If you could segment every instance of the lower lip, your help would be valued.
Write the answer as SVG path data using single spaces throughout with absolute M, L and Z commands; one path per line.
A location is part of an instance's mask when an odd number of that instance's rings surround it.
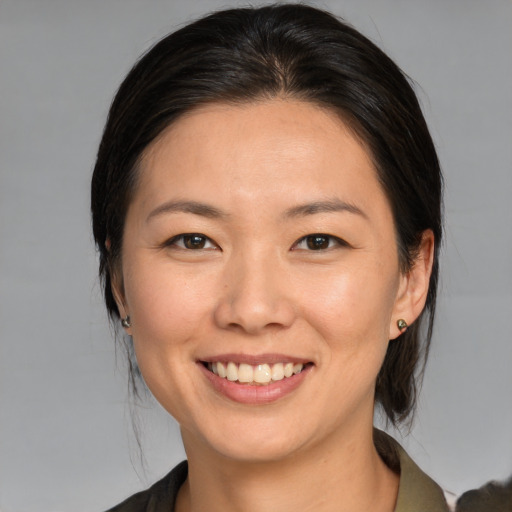
M 306 366 L 301 372 L 290 377 L 285 378 L 279 381 L 272 381 L 266 385 L 252 385 L 229 381 L 216 375 L 205 367 L 203 363 L 199 362 L 198 365 L 215 390 L 229 399 L 240 403 L 254 405 L 268 404 L 276 401 L 292 393 L 304 380 L 312 367 L 311 365 Z

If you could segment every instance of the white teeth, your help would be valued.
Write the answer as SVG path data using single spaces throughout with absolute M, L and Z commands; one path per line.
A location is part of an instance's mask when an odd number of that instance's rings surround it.
M 269 365 L 267 364 L 263 364 L 257 366 L 254 371 L 254 381 L 258 383 L 266 384 L 270 382 L 271 380 L 271 370 Z
M 212 363 L 213 367 L 216 367 L 218 376 L 222 378 L 226 378 L 227 374 L 225 365 L 223 363 L 219 362 L 217 363 Z
M 234 381 L 238 380 L 238 369 L 236 364 L 232 362 L 228 362 L 227 367 L 226 376 L 229 381 Z
M 253 366 L 246 363 L 242 363 L 238 364 L 230 361 L 226 363 L 218 362 L 208 363 L 208 369 L 220 377 L 233 382 L 237 381 L 241 383 L 248 384 L 252 383 L 257 384 L 264 385 L 268 384 L 272 381 L 279 381 L 285 378 L 288 378 L 299 373 L 303 370 L 304 365 L 300 363 L 276 363 L 272 365 L 265 363 Z
M 293 366 L 293 374 L 297 374 L 301 372 L 303 368 L 303 364 L 298 363 Z
M 249 383 L 253 381 L 253 376 L 255 372 L 253 370 L 252 366 L 247 364 L 240 364 L 238 370 L 238 381 L 242 383 Z
M 283 363 L 277 363 L 272 366 L 272 380 L 274 381 L 278 381 L 283 379 L 284 377 L 284 367 Z

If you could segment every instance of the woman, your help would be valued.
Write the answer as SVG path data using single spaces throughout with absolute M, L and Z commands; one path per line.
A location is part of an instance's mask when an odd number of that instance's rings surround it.
M 394 425 L 406 420 L 415 407 L 417 368 L 428 352 L 434 314 L 441 229 L 441 175 L 435 150 L 413 90 L 395 64 L 362 35 L 324 11 L 301 5 L 279 5 L 260 8 L 221 11 L 185 27 L 162 40 L 137 63 L 122 84 L 113 103 L 100 147 L 92 184 L 93 226 L 108 310 L 132 339 L 138 367 L 151 393 L 179 423 L 188 460 L 147 491 L 136 495 L 111 510 L 184 511 L 220 510 L 413 511 L 447 510 L 441 491 L 388 436 L 372 428 L 376 402 Z

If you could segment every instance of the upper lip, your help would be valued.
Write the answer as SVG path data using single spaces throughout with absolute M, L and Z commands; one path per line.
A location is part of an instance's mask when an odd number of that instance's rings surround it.
M 223 354 L 218 354 L 199 358 L 198 361 L 207 363 L 222 362 L 233 362 L 239 364 L 243 363 L 252 365 L 263 364 L 268 363 L 266 364 L 285 363 L 290 362 L 295 364 L 300 363 L 306 364 L 312 361 L 306 358 L 305 358 L 276 353 L 253 354 L 233 353 L 227 353 Z

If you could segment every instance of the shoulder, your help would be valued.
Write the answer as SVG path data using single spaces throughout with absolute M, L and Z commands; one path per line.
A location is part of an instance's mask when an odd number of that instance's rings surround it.
M 108 510 L 107 512 L 173 512 L 175 500 L 179 489 L 187 477 L 188 471 L 187 461 L 184 461 L 179 464 L 169 473 L 165 477 L 158 481 L 149 488 L 133 495 L 121 503 Z
M 448 512 L 449 510 L 444 493 L 440 486 L 419 468 L 403 449 L 399 445 L 399 452 L 401 472 L 399 491 L 397 502 L 396 512 L 434 512 Z M 417 506 L 421 503 L 421 507 Z
M 394 512 L 450 512 L 443 491 L 438 484 L 422 471 L 408 455 L 398 442 L 383 432 L 375 431 L 375 444 L 384 461 L 394 470 L 400 473 L 400 481 L 396 507 Z

